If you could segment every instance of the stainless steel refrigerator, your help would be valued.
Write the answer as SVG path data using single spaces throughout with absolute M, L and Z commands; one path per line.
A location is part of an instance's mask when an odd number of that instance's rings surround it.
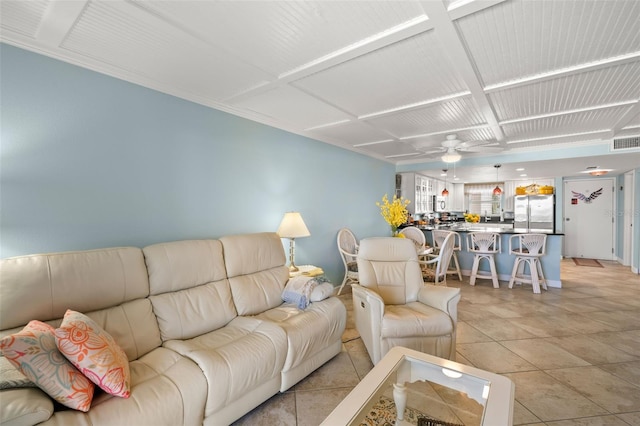
M 524 228 L 526 229 L 555 230 L 555 195 L 516 195 L 514 201 L 514 229 L 520 229 Z

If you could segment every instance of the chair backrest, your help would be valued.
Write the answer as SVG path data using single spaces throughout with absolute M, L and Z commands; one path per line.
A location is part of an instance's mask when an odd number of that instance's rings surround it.
M 468 251 L 479 253 L 496 253 L 501 252 L 500 241 L 500 234 L 496 233 L 482 232 L 472 232 L 466 235 L 468 239 L 467 244 Z
M 366 238 L 361 241 L 357 259 L 360 285 L 371 289 L 380 295 L 386 304 L 403 304 L 417 300 L 417 295 L 423 284 L 422 273 L 418 262 L 415 247 L 411 240 L 391 237 L 379 237 L 377 238 Z
M 453 253 L 455 246 L 455 233 L 451 232 L 445 236 L 444 240 L 441 244 L 439 250 L 435 269 L 434 274 L 436 278 L 436 284 L 439 280 L 439 277 L 442 277 L 446 282 L 446 276 Z
M 454 249 L 461 250 L 461 238 L 459 233 L 453 231 L 445 230 L 432 230 L 432 235 L 434 247 L 439 250 L 448 234 L 454 234 L 455 237 L 454 242 Z
M 529 233 L 527 234 L 520 234 L 512 235 L 509 240 L 509 253 L 514 252 L 519 255 L 530 256 L 541 256 L 545 255 L 547 234 L 537 234 Z
M 355 262 L 358 251 L 358 244 L 357 240 L 355 236 L 351 230 L 347 228 L 343 228 L 339 230 L 337 237 L 337 245 L 341 254 L 341 257 L 346 267 L 349 263 Z
M 422 230 L 414 226 L 410 226 L 402 229 L 400 232 L 402 234 L 408 239 L 412 240 L 415 245 L 417 250 L 420 251 L 424 250 L 426 243 L 426 238 Z

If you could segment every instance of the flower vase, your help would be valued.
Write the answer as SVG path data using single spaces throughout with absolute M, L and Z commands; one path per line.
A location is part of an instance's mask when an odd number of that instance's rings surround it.
M 398 237 L 399 232 L 397 227 L 391 226 L 391 236 L 394 237 Z

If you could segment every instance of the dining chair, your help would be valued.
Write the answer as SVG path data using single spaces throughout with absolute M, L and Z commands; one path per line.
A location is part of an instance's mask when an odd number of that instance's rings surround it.
M 426 238 L 423 231 L 417 227 L 413 226 L 409 226 L 400 230 L 400 234 L 404 235 L 408 239 L 414 242 L 417 252 L 420 253 L 424 251 L 426 247 Z
M 446 286 L 446 280 L 449 267 L 454 250 L 455 234 L 448 234 L 445 238 L 437 254 L 431 254 L 427 255 L 428 260 L 419 262 L 423 267 L 423 279 L 428 282 L 433 281 L 434 285 L 442 284 L 442 285 Z
M 402 346 L 440 357 L 455 360 L 456 350 L 457 306 L 460 299 L 460 289 L 425 285 L 414 245 L 409 239 L 387 237 L 365 238 L 361 242 L 357 259 L 359 274 L 359 284 L 352 284 L 355 325 L 374 365 L 394 346 Z
M 447 272 L 457 274 L 459 281 L 462 281 L 462 276 L 458 257 L 457 252 L 461 250 L 462 246 L 461 237 L 459 233 L 453 231 L 445 230 L 432 230 L 433 246 L 436 254 L 438 252 L 447 235 L 450 233 L 454 234 L 455 238 L 454 243 L 454 251 L 452 257 L 452 265 L 455 269 L 449 268 L 451 269 Z
M 354 234 L 350 229 L 345 227 L 339 230 L 337 237 L 337 244 L 345 270 L 344 278 L 337 294 L 340 295 L 344 287 L 348 283 L 358 283 L 358 276 L 357 257 L 359 246 L 357 239 Z

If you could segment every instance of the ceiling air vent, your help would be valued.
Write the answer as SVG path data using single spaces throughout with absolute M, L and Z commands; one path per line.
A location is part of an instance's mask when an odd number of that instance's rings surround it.
M 634 136 L 636 137 L 618 138 L 613 140 L 611 148 L 611 151 L 630 150 L 640 150 L 640 136 Z

